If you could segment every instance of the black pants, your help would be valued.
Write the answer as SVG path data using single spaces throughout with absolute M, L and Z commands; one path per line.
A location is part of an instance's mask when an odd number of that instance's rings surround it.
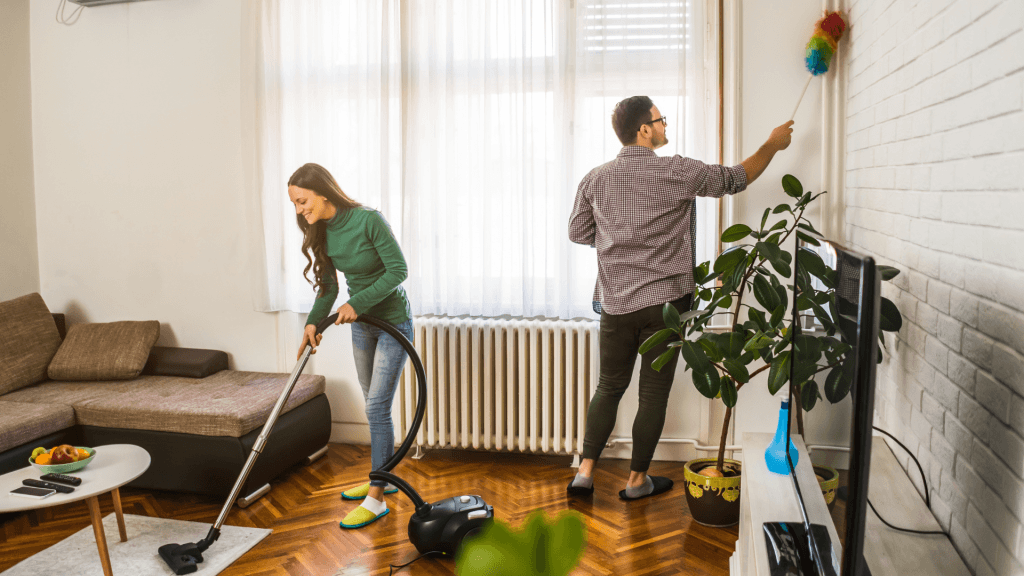
M 597 389 L 589 406 L 582 458 L 598 459 L 614 427 L 619 401 L 629 385 L 640 345 L 657 331 L 665 328 L 662 311 L 663 304 L 616 316 L 602 311 L 600 323 L 600 374 Z M 639 383 L 639 404 L 632 431 L 633 443 L 632 459 L 630 469 L 637 472 L 647 471 L 663 430 L 668 399 L 674 378 L 678 356 L 664 366 L 659 373 L 650 366 L 656 358 L 668 349 L 668 343 L 676 338 L 667 339 L 642 356 Z M 682 313 L 689 311 L 692 294 L 672 302 L 673 306 Z

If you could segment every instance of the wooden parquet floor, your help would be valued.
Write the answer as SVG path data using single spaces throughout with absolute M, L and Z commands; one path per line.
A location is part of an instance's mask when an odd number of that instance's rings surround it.
M 617 497 L 628 476 L 628 461 L 602 460 L 595 474 L 597 490 L 589 499 L 567 499 L 564 489 L 574 474 L 568 457 L 434 450 L 418 461 L 408 458 L 395 470 L 429 502 L 463 494 L 479 494 L 495 508 L 495 516 L 518 529 L 528 514 L 539 507 L 551 515 L 574 508 L 585 517 L 589 542 L 575 575 L 663 575 L 674 574 L 726 576 L 738 535 L 736 527 L 725 529 L 708 528 L 696 523 L 688 513 L 682 481 L 683 463 L 654 462 L 650 473 L 674 478 L 676 486 L 665 495 L 624 503 Z M 365 481 L 370 465 L 368 447 L 332 444 L 327 455 L 310 465 L 291 470 L 276 481 L 270 493 L 246 509 L 232 508 L 226 524 L 273 529 L 273 533 L 220 574 L 224 576 L 344 575 L 361 576 L 389 574 L 389 564 L 404 564 L 418 555 L 407 539 L 408 521 L 414 506 L 400 493 L 388 496 L 391 514 L 361 530 L 341 530 L 337 522 L 358 503 L 340 500 L 341 491 Z M 0 516 L 0 572 L 91 525 L 84 501 L 22 514 Z M 185 520 L 213 524 L 224 501 L 211 497 L 125 488 L 121 490 L 124 513 Z M 395 573 L 414 575 L 454 575 L 453 561 L 427 557 Z M 101 499 L 103 516 L 114 511 L 109 496 Z

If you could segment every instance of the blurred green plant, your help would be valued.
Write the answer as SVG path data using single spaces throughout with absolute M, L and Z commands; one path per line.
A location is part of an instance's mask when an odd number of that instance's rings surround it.
M 497 520 L 487 526 L 476 536 L 466 539 L 456 559 L 456 572 L 461 576 L 565 576 L 578 564 L 586 545 L 586 528 L 581 515 L 574 511 L 563 511 L 549 522 L 542 510 L 536 510 L 527 517 L 521 530 L 512 530 L 507 523 Z
M 788 291 L 795 287 L 782 281 L 793 277 L 792 253 L 780 246 L 794 234 L 806 244 L 819 247 L 818 233 L 804 214 L 810 204 L 827 192 L 812 195 L 792 174 L 782 177 L 782 187 L 791 200 L 765 210 L 757 228 L 735 223 L 721 234 L 722 243 L 742 242 L 723 251 L 713 263 L 705 262 L 693 269 L 697 289 L 692 310 L 682 314 L 667 303 L 662 312 L 667 328 L 652 335 L 639 349 L 642 354 L 670 337 L 678 337 L 651 365 L 657 371 L 681 352 L 697 392 L 708 398 L 720 397 L 726 407 L 717 464 L 721 472 L 730 420 L 741 389 L 757 375 L 768 370 L 767 385 L 773 395 L 790 380 L 792 321 Z M 803 245 L 797 252 L 800 263 L 795 283 L 798 294 L 797 303 L 800 318 L 814 318 L 819 325 L 815 331 L 801 330 L 794 347 L 797 359 L 792 387 L 795 398 L 798 428 L 802 434 L 802 410 L 811 410 L 823 395 L 831 403 L 838 403 L 850 393 L 853 362 L 844 362 L 856 325 L 850 303 L 835 296 L 836 271 L 828 267 L 817 253 Z M 879 340 L 883 331 L 899 331 L 903 321 L 895 303 L 882 297 Z M 888 266 L 876 266 L 882 280 L 891 281 L 900 271 Z M 710 326 L 713 317 L 725 315 L 732 321 L 731 329 Z M 821 389 L 814 378 L 816 374 L 827 372 Z M 743 301 L 752 293 L 757 306 Z M 741 323 L 737 320 L 745 309 L 747 320 Z M 768 221 L 774 215 L 783 215 L 769 226 Z M 825 289 L 817 288 L 811 277 L 816 278 Z M 700 334 L 691 341 L 685 337 Z M 878 358 L 882 362 L 882 346 Z

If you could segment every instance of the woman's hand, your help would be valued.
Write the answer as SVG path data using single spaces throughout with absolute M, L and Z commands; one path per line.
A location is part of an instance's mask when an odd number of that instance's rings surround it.
M 338 316 L 335 325 L 355 322 L 358 316 L 353 307 L 346 303 L 339 307 L 337 311 Z
M 303 334 L 303 338 L 299 348 L 299 351 L 297 355 L 297 360 L 300 358 L 307 344 L 313 347 L 312 354 L 316 354 L 316 348 L 319 344 L 323 334 L 317 334 L 315 325 L 310 324 L 306 326 Z M 314 341 L 314 335 L 315 337 L 315 344 Z

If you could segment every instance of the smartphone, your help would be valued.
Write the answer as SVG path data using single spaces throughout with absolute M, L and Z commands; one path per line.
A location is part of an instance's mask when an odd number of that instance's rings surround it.
M 56 493 L 56 490 L 47 488 L 40 488 L 28 486 L 22 486 L 15 489 L 9 493 L 13 496 L 17 496 L 36 499 L 43 499 Z

